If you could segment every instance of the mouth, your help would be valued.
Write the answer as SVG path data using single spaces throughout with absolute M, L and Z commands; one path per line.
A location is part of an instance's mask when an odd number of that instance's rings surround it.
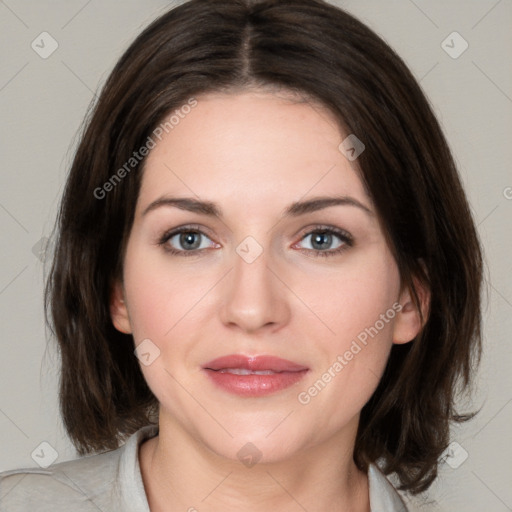
M 256 371 L 250 370 L 243 368 L 225 368 L 217 370 L 211 370 L 213 371 L 217 371 L 221 373 L 228 373 L 236 375 L 268 375 L 278 373 L 282 373 L 271 370 L 264 370 Z
M 284 359 L 272 356 L 248 356 L 237 354 L 233 354 L 215 359 L 205 364 L 203 368 L 212 382 L 229 393 L 250 397 L 255 397 L 275 393 L 291 386 L 301 380 L 310 369 L 306 366 Z

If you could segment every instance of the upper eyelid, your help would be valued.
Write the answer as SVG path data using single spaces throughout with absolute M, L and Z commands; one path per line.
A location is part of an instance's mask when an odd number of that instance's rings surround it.
M 331 232 L 340 236 L 346 235 L 349 238 L 354 238 L 349 231 L 345 229 L 327 225 L 317 224 L 318 225 L 310 226 L 298 232 L 302 232 L 302 236 L 308 235 L 314 232 L 323 232 L 321 231 Z
M 169 237 L 173 236 L 182 232 L 199 232 L 204 235 L 209 236 L 209 229 L 202 226 L 191 224 L 180 226 L 164 231 L 162 237 Z

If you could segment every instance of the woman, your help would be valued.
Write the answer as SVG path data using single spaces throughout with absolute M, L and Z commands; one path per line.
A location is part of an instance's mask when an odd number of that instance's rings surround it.
M 473 417 L 455 412 L 456 381 L 468 388 L 481 351 L 480 318 L 481 253 L 472 217 L 447 143 L 422 91 L 400 58 L 371 30 L 340 9 L 318 0 L 192 0 L 166 13 L 147 28 L 122 56 L 105 85 L 84 132 L 67 181 L 59 217 L 57 247 L 47 289 L 47 307 L 62 355 L 61 410 L 67 432 L 83 458 L 40 469 L 6 471 L 0 481 L 4 510 L 296 510 L 399 511 L 408 509 L 385 475 L 396 474 L 401 491 L 418 494 L 436 479 L 438 462 L 449 441 L 449 423 Z

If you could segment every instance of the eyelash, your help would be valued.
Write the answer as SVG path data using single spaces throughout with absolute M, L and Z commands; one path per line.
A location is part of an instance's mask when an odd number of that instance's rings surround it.
M 309 254 L 313 253 L 315 257 L 326 257 L 335 256 L 342 253 L 355 244 L 353 238 L 347 231 L 336 228 L 319 225 L 315 226 L 302 237 L 301 241 L 308 236 L 317 233 L 331 235 L 335 235 L 344 243 L 340 247 L 326 251 L 322 251 L 313 249 L 299 249 L 301 252 Z M 197 254 L 207 249 L 197 249 L 188 251 L 175 249 L 166 245 L 168 241 L 176 235 L 183 233 L 190 233 L 199 234 L 209 238 L 207 234 L 203 232 L 199 226 L 189 225 L 174 229 L 163 234 L 158 243 L 158 245 L 163 247 L 165 251 L 173 255 L 189 257 Z

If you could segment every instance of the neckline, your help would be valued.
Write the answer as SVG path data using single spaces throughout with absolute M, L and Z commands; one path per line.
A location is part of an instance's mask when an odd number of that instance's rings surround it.
M 119 469 L 121 477 L 121 493 L 125 501 L 124 505 L 126 512 L 150 512 L 141 472 L 139 457 L 139 448 L 144 441 L 158 435 L 159 427 L 155 424 L 144 426 L 129 437 L 122 449 Z M 370 508 L 372 512 L 407 512 L 407 507 L 395 488 L 380 469 L 376 463 L 370 463 L 368 470 L 368 479 Z

